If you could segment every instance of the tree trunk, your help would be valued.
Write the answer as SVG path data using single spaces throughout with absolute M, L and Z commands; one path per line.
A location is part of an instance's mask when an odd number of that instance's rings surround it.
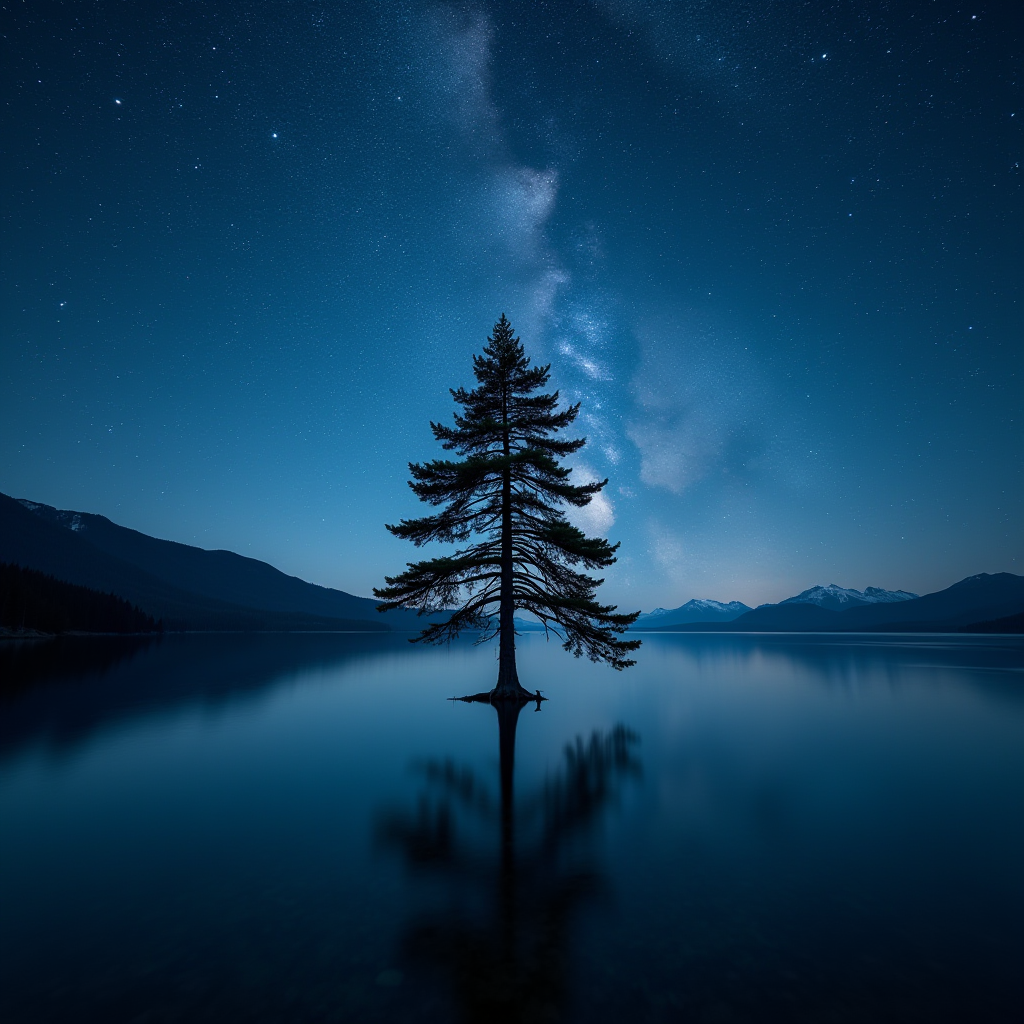
M 501 591 L 499 611 L 499 670 L 497 683 L 492 693 L 493 698 L 518 698 L 525 692 L 519 682 L 516 665 L 513 587 L 512 539 L 509 472 L 506 468 L 503 489 L 501 580 Z
M 503 487 L 501 578 L 501 592 L 499 610 L 499 666 L 498 679 L 491 696 L 501 699 L 530 697 L 529 693 L 519 683 L 516 664 L 514 617 L 512 543 L 510 473 L 506 468 Z
M 503 472 L 502 489 L 501 557 L 501 580 L 499 614 L 499 668 L 497 684 L 491 693 L 492 698 L 522 700 L 531 696 L 520 684 L 516 667 L 514 617 L 514 584 L 512 538 L 512 510 L 511 469 L 507 462 Z M 504 455 L 507 459 L 511 453 L 510 437 L 507 422 L 507 396 L 503 394 L 502 406 Z

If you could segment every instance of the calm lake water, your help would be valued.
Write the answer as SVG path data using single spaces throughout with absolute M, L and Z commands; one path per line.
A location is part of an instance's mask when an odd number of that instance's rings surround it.
M 0 647 L 0 1019 L 14 1022 L 593 1021 L 1021 1021 L 1024 1017 L 1024 641 L 1003 637 L 647 636 L 636 668 L 622 674 L 573 659 L 539 635 L 520 638 L 520 677 L 551 699 L 505 723 L 506 759 L 499 757 L 499 717 L 492 707 L 445 700 L 489 688 L 497 671 L 492 648 L 421 649 L 399 638 L 368 635 L 168 636 L 151 643 L 84 639 Z M 515 727 L 514 781 L 508 756 Z

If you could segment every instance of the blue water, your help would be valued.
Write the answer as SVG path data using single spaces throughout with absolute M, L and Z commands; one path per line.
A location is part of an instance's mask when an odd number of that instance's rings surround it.
M 1020 639 L 955 637 L 648 636 L 634 669 L 622 674 L 569 657 L 538 635 L 520 639 L 520 679 L 551 698 L 520 713 L 503 804 L 498 715 L 492 707 L 445 700 L 489 688 L 497 670 L 492 648 L 423 649 L 397 638 L 369 635 L 171 636 L 151 643 L 84 639 L 0 647 L 0 1017 L 13 1022 L 438 1021 L 1024 1021 L 1024 644 Z

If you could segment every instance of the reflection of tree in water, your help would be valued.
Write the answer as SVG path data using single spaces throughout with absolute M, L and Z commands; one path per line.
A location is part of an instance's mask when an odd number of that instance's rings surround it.
M 440 968 L 448 977 L 458 1007 L 466 1021 L 515 1022 L 557 1020 L 565 1002 L 569 931 L 573 914 L 597 889 L 598 878 L 587 857 L 588 837 L 625 778 L 640 776 L 640 763 L 631 752 L 639 737 L 621 725 L 606 733 L 594 732 L 586 743 L 580 736 L 565 748 L 561 769 L 519 804 L 518 815 L 513 804 L 514 749 L 517 720 L 523 705 L 517 702 L 495 702 L 499 720 L 501 794 L 498 802 L 472 771 L 448 761 L 430 761 L 420 766 L 425 782 L 415 814 L 394 814 L 380 821 L 379 837 L 385 844 L 399 848 L 412 868 L 448 883 L 449 906 L 416 922 L 405 933 L 405 952 L 411 963 Z M 486 826 L 499 825 L 499 850 L 473 843 L 468 831 L 456 833 L 460 815 L 471 816 Z M 475 915 L 466 907 L 478 900 L 481 909 Z

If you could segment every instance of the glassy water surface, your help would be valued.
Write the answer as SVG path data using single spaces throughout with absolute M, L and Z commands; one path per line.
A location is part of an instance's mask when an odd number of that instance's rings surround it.
M 0 646 L 0 1016 L 5 1022 L 446 1021 L 1021 1021 L 1024 1011 L 1024 647 L 1020 639 L 943 637 L 648 636 L 635 668 L 623 674 L 572 659 L 538 635 L 520 638 L 520 677 L 551 700 L 500 719 L 493 707 L 445 700 L 490 688 L 497 668 L 490 648 L 420 649 L 400 638 L 365 635 L 173 636 L 153 642 L 85 640 Z

